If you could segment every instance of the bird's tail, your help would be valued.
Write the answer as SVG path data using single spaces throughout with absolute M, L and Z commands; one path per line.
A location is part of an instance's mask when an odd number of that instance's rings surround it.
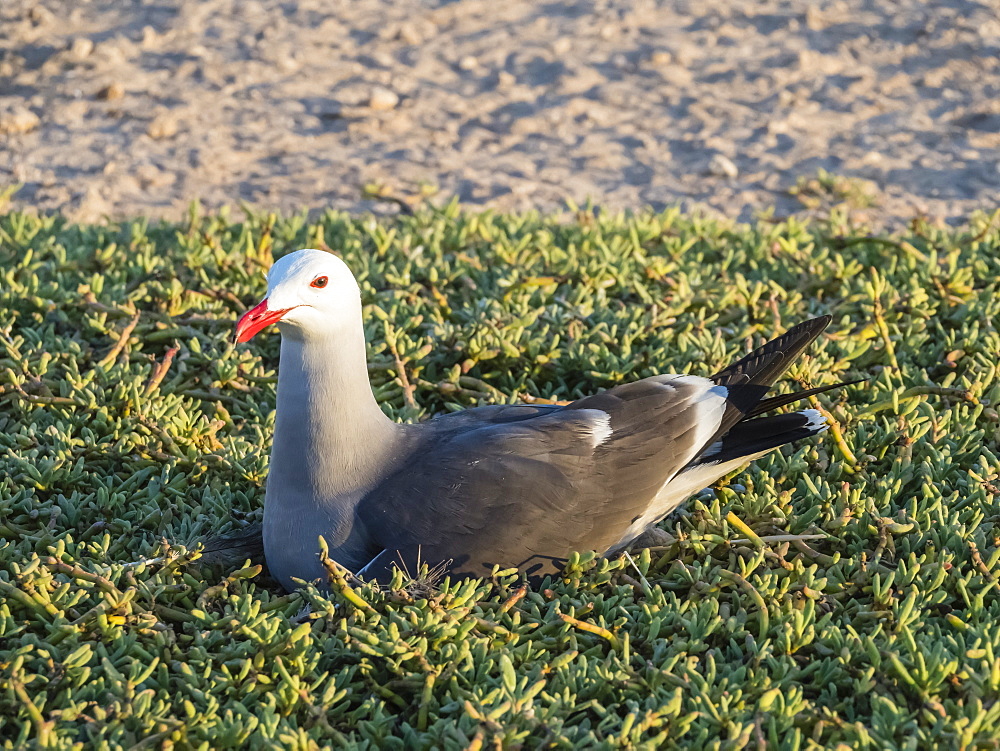
M 784 444 L 822 432 L 828 425 L 818 410 L 808 409 L 793 413 L 760 417 L 764 413 L 826 391 L 859 382 L 848 381 L 765 398 L 767 390 L 826 328 L 831 320 L 831 316 L 822 316 L 796 325 L 780 336 L 768 342 L 711 377 L 712 382 L 727 389 L 726 410 L 718 429 L 692 464 L 720 463 L 757 455 Z
M 787 443 L 817 435 L 827 430 L 828 424 L 825 417 L 816 409 L 808 409 L 797 412 L 742 420 L 722 437 L 707 448 L 693 464 L 724 464 L 737 459 L 752 457 Z

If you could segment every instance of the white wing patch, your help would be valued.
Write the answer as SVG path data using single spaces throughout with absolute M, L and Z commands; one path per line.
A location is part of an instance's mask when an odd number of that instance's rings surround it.
M 595 419 L 591 425 L 591 436 L 592 448 L 596 449 L 611 437 L 613 433 L 611 426 L 610 415 L 602 411 L 597 411 L 598 413 Z
M 616 547 L 623 545 L 640 534 L 646 527 L 662 518 L 698 490 L 737 466 L 751 459 L 742 458 L 735 463 L 730 462 L 722 465 L 712 463 L 704 474 L 692 483 L 690 470 L 668 478 L 643 514 L 632 523 Z M 658 381 L 660 386 L 674 391 L 673 383 L 696 387 L 698 390 L 688 403 L 695 408 L 695 438 L 693 442 L 696 453 L 708 442 L 718 429 L 725 412 L 728 389 L 704 378 L 687 375 L 664 375 Z M 721 440 L 709 446 L 708 452 L 718 453 L 721 449 Z M 685 458 L 682 467 L 694 459 L 693 455 Z M 676 479 L 679 484 L 675 487 L 671 485 Z
M 726 409 L 726 401 L 728 394 L 728 388 L 717 385 L 707 379 L 695 376 L 682 375 L 673 380 L 678 383 L 687 384 L 703 387 L 703 393 L 697 397 L 696 404 L 698 405 L 696 438 L 694 443 L 699 449 L 706 444 L 718 429 Z
M 694 443 L 699 450 L 715 433 L 721 423 L 726 407 L 726 400 L 729 392 L 726 387 L 717 385 L 708 379 L 697 376 L 685 375 L 664 375 L 658 384 L 673 391 L 672 383 L 697 387 L 700 391 L 692 400 L 697 409 L 696 418 L 696 433 Z

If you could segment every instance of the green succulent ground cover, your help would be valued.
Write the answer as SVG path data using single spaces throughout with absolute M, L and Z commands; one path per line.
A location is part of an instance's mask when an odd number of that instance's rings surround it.
M 995 747 L 1000 741 L 1000 479 L 998 417 L 1000 230 L 983 215 L 956 231 L 916 224 L 899 236 L 870 238 L 838 217 L 808 226 L 791 221 L 736 225 L 678 215 L 545 217 L 462 213 L 451 207 L 389 221 L 330 214 L 316 221 L 257 217 L 239 224 L 219 215 L 174 225 L 81 226 L 18 214 L 0 217 L 0 739 L 2 747 L 310 748 L 327 744 L 392 748 L 595 747 L 780 748 Z M 662 526 L 672 536 L 657 548 L 604 562 L 582 557 L 546 588 L 524 592 L 513 574 L 428 588 L 400 582 L 392 591 L 337 583 L 331 593 L 284 594 L 254 565 L 206 569 L 184 545 L 260 517 L 272 424 L 278 336 L 233 348 L 230 331 L 237 314 L 264 294 L 263 271 L 272 257 L 304 245 L 342 252 L 363 285 L 374 387 L 390 414 L 406 420 L 481 402 L 578 396 L 618 382 L 672 370 L 708 374 L 757 342 L 808 316 L 831 312 L 835 321 L 789 378 L 809 387 L 865 376 L 869 381 L 820 398 L 840 429 L 769 457 L 698 497 Z

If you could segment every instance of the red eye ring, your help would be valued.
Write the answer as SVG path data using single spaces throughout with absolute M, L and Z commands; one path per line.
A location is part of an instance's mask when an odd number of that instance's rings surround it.
M 323 288 L 327 286 L 328 280 L 328 276 L 319 276 L 312 281 L 310 286 L 317 288 Z

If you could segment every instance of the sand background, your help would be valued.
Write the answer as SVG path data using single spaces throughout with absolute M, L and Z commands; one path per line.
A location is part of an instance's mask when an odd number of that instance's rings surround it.
M 374 183 L 404 200 L 414 200 L 428 184 L 469 204 L 508 209 L 560 209 L 568 198 L 618 208 L 706 207 L 743 220 L 770 206 L 781 216 L 804 208 L 787 190 L 822 169 L 871 181 L 878 203 L 864 211 L 873 222 L 896 222 L 920 213 L 951 220 L 1000 203 L 1000 2 L 949 0 L 943 2 L 839 0 L 832 2 L 526 2 L 522 0 L 463 0 L 459 2 L 273 0 L 1 0 L 0 5 L 0 189 L 23 182 L 11 203 L 89 221 L 135 215 L 180 217 L 196 197 L 207 207 L 245 203 L 263 209 L 397 210 L 393 204 L 366 199 L 361 187 Z

